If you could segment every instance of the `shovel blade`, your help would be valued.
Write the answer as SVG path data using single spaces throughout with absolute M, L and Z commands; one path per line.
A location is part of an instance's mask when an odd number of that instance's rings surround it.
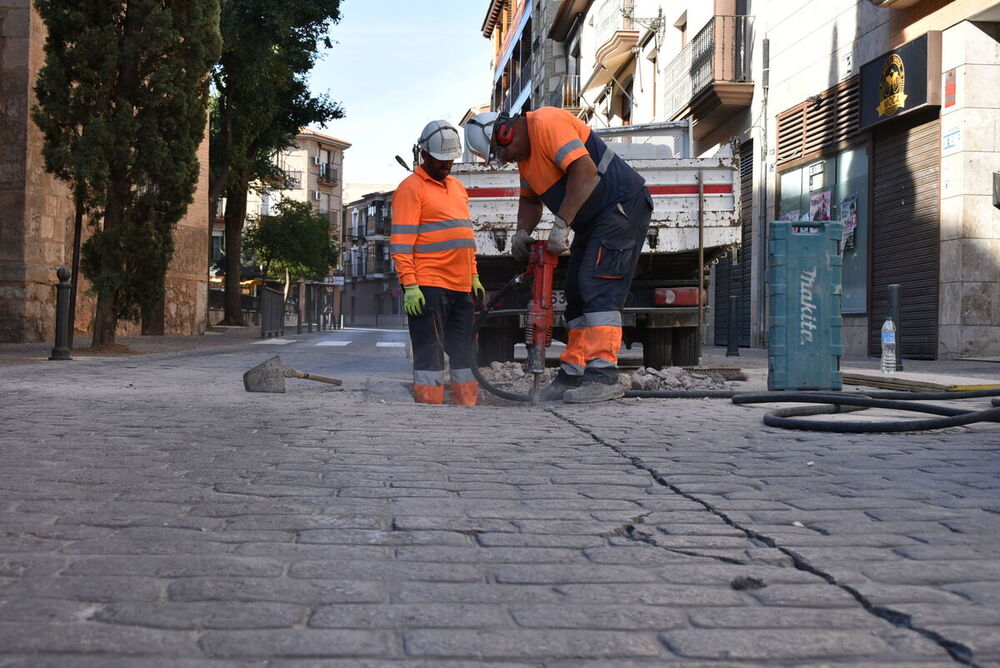
M 243 377 L 245 391 L 251 392 L 285 393 L 285 383 L 284 368 L 279 356 L 275 356 L 248 370 Z

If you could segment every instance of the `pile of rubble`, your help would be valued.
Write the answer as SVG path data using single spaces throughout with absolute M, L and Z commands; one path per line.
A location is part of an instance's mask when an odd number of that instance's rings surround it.
M 657 369 L 642 367 L 634 370 L 622 371 L 618 382 L 627 390 L 709 390 L 730 389 L 731 385 L 718 375 L 709 372 L 699 373 L 676 367 Z M 482 376 L 491 384 L 503 390 L 523 394 L 528 392 L 533 380 L 533 375 L 525 372 L 523 364 L 519 362 L 492 362 L 490 366 L 481 369 Z M 558 368 L 546 368 L 541 382 L 544 387 L 556 377 Z

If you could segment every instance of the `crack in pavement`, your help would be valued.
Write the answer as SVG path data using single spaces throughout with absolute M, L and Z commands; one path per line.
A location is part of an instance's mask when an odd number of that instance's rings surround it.
M 792 549 L 781 546 L 775 539 L 742 525 L 706 501 L 693 494 L 684 491 L 668 481 L 664 476 L 637 456 L 630 455 L 621 448 L 605 440 L 591 430 L 559 412 L 554 408 L 545 408 L 548 412 L 586 434 L 597 443 L 610 449 L 637 468 L 647 472 L 654 480 L 674 493 L 702 506 L 731 527 L 741 532 L 750 539 L 759 541 L 768 546 L 778 550 L 790 558 L 795 568 L 816 576 L 851 595 L 867 612 L 902 629 L 914 631 L 935 643 L 948 653 L 951 658 L 958 663 L 976 668 L 981 668 L 974 660 L 972 651 L 968 646 L 948 638 L 934 631 L 915 625 L 911 615 L 872 603 L 864 594 L 854 587 L 837 581 L 833 575 L 818 568 Z

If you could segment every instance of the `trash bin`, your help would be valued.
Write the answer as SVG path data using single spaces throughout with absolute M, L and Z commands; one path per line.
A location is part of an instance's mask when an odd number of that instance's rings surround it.
M 768 292 L 768 388 L 773 391 L 792 390 L 841 390 L 840 358 L 842 353 L 841 330 L 842 258 L 839 252 L 842 224 L 838 221 L 771 221 L 770 226 L 767 278 Z

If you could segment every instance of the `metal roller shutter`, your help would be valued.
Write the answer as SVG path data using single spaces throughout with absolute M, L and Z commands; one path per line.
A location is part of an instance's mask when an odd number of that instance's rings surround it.
M 729 257 L 722 259 L 716 266 L 714 337 L 715 345 L 728 346 L 729 296 L 734 294 L 740 296 L 740 308 L 738 328 L 739 336 L 738 346 L 750 347 L 751 279 L 753 179 L 753 142 L 746 142 L 740 146 L 740 216 L 742 231 L 742 240 L 738 255 L 738 262 L 734 265 Z
M 901 357 L 915 359 L 936 359 L 938 338 L 939 237 L 940 124 L 938 119 L 928 120 L 924 117 L 895 123 L 874 133 L 872 215 L 871 316 L 869 326 L 869 351 L 873 356 L 880 353 L 879 334 L 887 312 L 887 286 L 897 282 L 901 287 L 899 350 Z

